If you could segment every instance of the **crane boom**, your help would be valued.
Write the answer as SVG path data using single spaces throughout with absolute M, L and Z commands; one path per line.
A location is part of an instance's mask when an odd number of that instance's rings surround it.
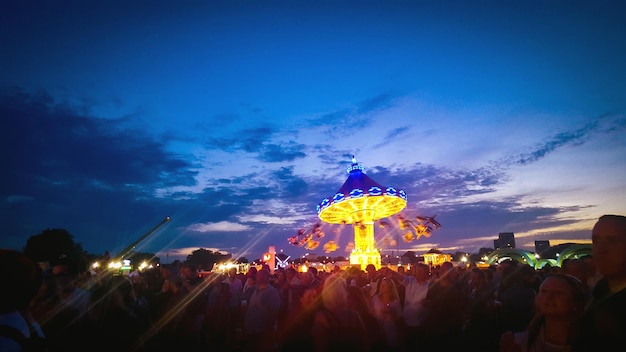
M 170 217 L 166 216 L 163 220 L 131 244 L 122 251 L 120 253 L 117 257 L 118 259 L 122 259 L 131 252 L 132 252 L 137 245 L 144 240 L 149 236 L 152 234 L 165 224 L 169 222 L 170 222 Z

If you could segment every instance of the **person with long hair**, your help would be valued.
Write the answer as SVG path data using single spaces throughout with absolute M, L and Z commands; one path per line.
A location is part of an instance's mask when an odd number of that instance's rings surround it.
M 570 275 L 556 274 L 547 277 L 542 281 L 536 299 L 536 311 L 526 330 L 515 333 L 508 331 L 500 337 L 500 352 L 536 352 L 571 351 L 580 326 L 580 322 L 586 303 L 586 295 L 582 283 L 576 278 Z
M 381 279 L 379 286 L 379 292 L 371 298 L 371 309 L 383 333 L 385 341 L 385 350 L 390 351 L 400 351 L 403 341 L 401 335 L 402 327 L 401 323 L 403 310 L 398 292 L 394 282 L 391 278 L 385 277 Z

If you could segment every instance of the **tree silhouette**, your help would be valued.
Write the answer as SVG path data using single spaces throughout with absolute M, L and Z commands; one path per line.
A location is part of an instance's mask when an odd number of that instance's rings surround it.
M 79 273 L 85 271 L 88 266 L 87 259 L 80 243 L 74 242 L 73 237 L 66 229 L 47 229 L 37 235 L 32 236 L 28 239 L 23 253 L 37 262 L 47 262 L 52 265 L 59 263 L 67 264 L 72 272 Z
M 194 251 L 187 256 L 185 263 L 188 264 L 192 264 L 201 269 L 211 270 L 214 264 L 219 263 L 225 262 L 231 259 L 232 255 L 221 253 L 201 248 Z

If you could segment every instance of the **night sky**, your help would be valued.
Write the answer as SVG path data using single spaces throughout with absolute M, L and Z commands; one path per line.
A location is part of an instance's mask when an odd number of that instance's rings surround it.
M 353 154 L 368 176 L 380 184 L 403 189 L 409 197 L 403 217 L 434 216 L 443 225 L 428 238 L 405 242 L 400 227 L 376 228 L 376 239 L 383 253 L 430 250 L 477 252 L 480 247 L 491 247 L 500 232 L 515 232 L 518 247 L 533 250 L 535 240 L 551 240 L 551 244 L 588 241 L 594 221 L 603 214 L 626 214 L 626 2 L 618 1 L 76 1 L 3 1 L 0 5 L 0 119 L 1 123 L 0 221 L 3 229 L 0 247 L 23 249 L 28 238 L 47 229 L 67 229 L 88 253 L 118 252 L 168 216 L 172 219 L 136 249 L 157 254 L 165 262 L 185 258 L 193 249 L 204 248 L 255 260 L 272 246 L 293 258 L 307 253 L 324 254 L 323 243 L 333 240 L 340 245 L 330 256 L 348 256 L 353 236 L 352 228 L 323 224 L 322 246 L 311 251 L 286 242 L 300 229 L 311 230 L 319 221 L 315 207 L 325 198 L 334 196 L 346 179 Z

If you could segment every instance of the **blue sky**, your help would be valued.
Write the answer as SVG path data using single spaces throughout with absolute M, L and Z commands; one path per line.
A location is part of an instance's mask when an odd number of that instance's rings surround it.
M 445 251 L 477 252 L 480 247 L 491 247 L 499 232 L 515 232 L 518 248 L 533 249 L 535 240 L 551 239 L 551 243 L 587 241 L 594 221 L 603 213 L 626 214 L 626 6 L 621 1 L 483 1 L 463 2 L 401 1 L 293 1 L 132 1 L 85 2 L 81 1 L 4 1 L 0 6 L 0 109 L 3 170 L 0 177 L 0 218 L 4 231 L 0 246 L 21 249 L 29 237 L 49 228 L 66 228 L 89 253 L 118 252 L 169 215 L 172 220 L 136 249 L 156 253 L 165 261 L 183 258 L 194 249 L 205 248 L 257 260 L 271 246 L 293 257 L 310 252 L 286 243 L 300 228 L 311 229 L 318 221 L 316 204 L 340 190 L 353 154 L 375 182 L 404 189 L 409 198 L 403 216 L 434 216 L 443 226 L 428 237 L 406 243 L 398 226 L 374 230 L 382 252 L 414 250 L 421 253 L 435 247 Z M 324 223 L 325 241 L 335 240 L 340 246 L 328 256 L 348 256 L 353 230 Z M 325 254 L 321 246 L 312 253 Z

